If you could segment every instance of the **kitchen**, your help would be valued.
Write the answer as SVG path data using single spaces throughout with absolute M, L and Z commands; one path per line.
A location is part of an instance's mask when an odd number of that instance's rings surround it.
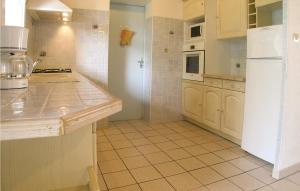
M 153 0 L 149 1 L 97 0 L 82 1 L 76 0 L 28 0 L 1 1 L 1 90 L 1 113 L 1 190 L 205 190 L 213 191 L 232 190 L 273 190 L 277 191 L 300 190 L 299 119 L 299 89 L 296 83 L 299 78 L 297 60 L 299 63 L 299 2 L 295 0 L 186 0 Z M 9 65 L 20 63 L 29 67 L 20 72 L 22 77 L 3 77 Z M 43 7 L 59 3 L 60 11 Z M 27 27 L 29 31 L 23 28 L 4 27 L 4 25 Z M 34 69 L 32 59 L 37 61 Z M 11 84 L 11 79 L 20 82 Z

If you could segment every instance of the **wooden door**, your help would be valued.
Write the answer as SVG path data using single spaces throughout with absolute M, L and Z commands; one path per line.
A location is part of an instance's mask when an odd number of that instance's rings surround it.
M 247 0 L 217 0 L 217 35 L 219 39 L 228 38 L 232 38 L 246 36 L 247 28 Z
M 241 139 L 242 133 L 243 124 L 244 112 L 244 93 L 235 91 L 223 90 L 222 97 L 222 117 L 221 130 L 222 132 L 231 136 L 238 139 Z
M 183 113 L 184 115 L 197 121 L 200 122 L 202 121 L 203 105 L 203 86 L 198 84 L 183 82 L 182 87 L 182 107 Z
M 204 98 L 203 103 L 204 107 L 203 114 L 203 123 L 212 128 L 219 130 L 220 128 L 220 119 L 221 105 L 222 91 L 220 90 L 222 89 L 205 86 L 204 91 Z

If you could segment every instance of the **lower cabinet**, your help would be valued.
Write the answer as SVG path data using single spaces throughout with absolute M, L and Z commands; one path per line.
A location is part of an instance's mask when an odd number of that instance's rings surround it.
M 182 106 L 183 114 L 190 117 L 191 118 L 200 122 L 202 122 L 203 104 L 203 87 L 193 83 L 194 82 L 189 83 L 183 82 L 182 87 Z
M 243 125 L 244 101 L 244 93 L 242 92 L 213 87 L 203 85 L 202 83 L 188 82 L 184 81 L 182 87 L 183 88 L 182 95 L 183 111 L 183 115 L 196 121 L 207 126 L 215 131 L 228 135 L 238 140 L 242 139 L 241 138 Z
M 220 118 L 221 108 L 222 90 L 218 88 L 211 87 L 205 86 L 204 89 L 204 97 L 203 101 L 204 105 L 203 118 L 203 123 L 208 126 L 215 129 L 219 130 L 220 128 L 220 122 L 221 122 Z
M 221 130 L 222 132 L 238 139 L 241 139 L 242 133 L 243 122 L 244 106 L 244 93 L 235 91 L 223 90 L 222 98 L 221 121 Z

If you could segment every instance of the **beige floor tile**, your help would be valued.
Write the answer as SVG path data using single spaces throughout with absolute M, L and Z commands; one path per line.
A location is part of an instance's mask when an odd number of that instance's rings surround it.
M 243 171 L 242 171 L 238 168 L 234 166 L 230 163 L 228 162 L 223 163 L 217 164 L 212 166 L 212 168 L 218 172 L 218 173 L 227 178 L 230 177 L 243 173 Z
M 140 139 L 145 138 L 141 133 L 135 132 L 131 132 L 133 133 L 128 133 L 124 134 L 129 140 Z
M 201 186 L 202 186 L 201 183 L 196 180 L 193 176 L 188 173 L 182 173 L 184 174 L 180 174 L 172 176 L 166 178 L 169 183 L 178 191 L 188 191 L 188 190 L 197 188 Z
M 195 143 L 187 139 L 181 139 L 179 140 L 175 140 L 174 143 L 181 147 L 187 147 L 195 145 Z
M 164 135 L 169 135 L 175 133 L 174 131 L 170 129 L 164 128 L 165 129 L 160 129 L 156 130 L 159 134 Z
M 271 187 L 277 191 L 300 191 L 300 186 L 297 185 L 287 180 L 283 179 L 284 180 L 281 180 L 277 182 L 271 184 L 270 187 Z
M 151 128 L 156 130 L 161 129 L 167 128 L 167 127 L 160 123 L 156 123 L 154 124 L 149 124 L 149 125 Z
M 240 148 L 242 147 L 235 147 L 230 149 L 228 149 L 238 155 L 239 157 L 243 157 L 251 155 L 244 150 Z
M 265 162 L 267 161 L 263 161 L 263 160 L 256 157 L 252 155 L 250 155 L 243 158 L 247 158 L 245 159 L 249 160 L 259 166 L 263 166 L 269 163 Z
M 250 175 L 254 177 L 262 182 L 264 182 L 266 184 L 270 184 L 276 181 L 278 181 L 272 177 L 272 172 L 262 167 L 260 167 L 260 168 L 252 170 L 253 171 L 246 172 Z
M 264 186 L 265 186 L 265 184 L 259 181 L 255 178 L 245 173 L 231 178 L 229 180 L 233 183 L 241 188 L 246 191 L 250 191 L 258 189 Z
M 156 146 L 160 148 L 161 150 L 165 151 L 174 149 L 181 148 L 173 142 L 169 141 L 165 142 L 156 144 Z
M 149 138 L 147 139 L 153 143 L 160 143 L 170 141 L 168 139 L 163 136 L 159 135 L 158 136 L 148 137 Z
M 109 190 L 112 191 L 142 191 L 138 185 L 136 184 L 134 185 L 132 185 L 119 188 Z
M 116 149 L 120 149 L 124 148 L 133 147 L 133 146 L 130 142 L 126 140 L 121 140 L 123 141 L 113 141 L 111 142 L 114 148 Z
M 146 154 L 145 157 L 153 164 L 157 164 L 165 162 L 172 161 L 172 160 L 169 156 L 162 152 L 158 152 L 154 153 Z
M 106 136 L 102 135 L 103 136 L 97 136 L 97 143 L 108 143 L 109 141 Z
M 175 162 L 168 162 L 164 163 L 155 165 L 155 168 L 158 169 L 159 172 L 165 177 L 178 174 L 185 172 L 185 170 Z
M 126 186 L 136 184 L 136 183 L 134 179 L 129 172 L 130 171 L 120 171 L 122 172 L 109 173 L 104 175 L 104 179 L 109 189 L 117 188 Z
M 200 136 L 198 134 L 192 131 L 185 131 L 187 132 L 183 132 L 182 135 L 187 138 L 190 138 Z
M 108 128 L 103 130 L 105 135 L 107 136 L 112 135 L 122 134 L 120 133 L 122 132 L 118 129 L 114 127 L 112 128 Z
M 249 171 L 260 167 L 251 161 L 245 158 L 237 158 L 239 159 L 235 159 L 231 161 L 229 161 L 229 162 L 240 169 L 246 172 L 247 171 Z
M 174 160 L 177 160 L 185 158 L 188 158 L 192 156 L 186 151 L 182 149 L 176 149 L 172 150 L 169 150 L 165 152 Z
M 202 162 L 196 158 L 194 157 L 190 157 L 192 158 L 188 158 L 175 161 L 182 166 L 185 170 L 189 171 L 194 170 L 205 167 L 206 165 Z
M 160 152 L 160 149 L 153 145 L 145 145 L 141 146 L 138 146 L 137 148 L 140 152 L 144 154 L 148 154 L 158 152 Z
M 142 139 L 135 139 L 130 141 L 134 144 L 132 145 L 139 146 L 140 146 L 152 144 L 149 140 L 145 138 L 140 138 Z
M 287 178 L 287 179 L 300 186 L 300 172 L 297 173 L 292 175 Z
M 205 187 L 198 187 L 200 188 L 191 189 L 188 191 L 210 191 Z
M 196 170 L 190 172 L 198 181 L 204 185 L 206 185 L 225 179 L 222 176 L 212 169 L 208 167 L 207 167 L 205 168 L 204 168 Z
M 201 146 L 199 145 L 194 145 L 196 146 L 192 146 L 184 148 L 184 149 L 194 156 L 205 154 L 210 152 L 208 151 Z
M 202 147 L 207 150 L 211 152 L 220 150 L 224 149 L 224 147 L 218 144 L 214 143 L 208 143 L 204 144 L 201 144 Z
M 100 151 L 104 151 L 113 150 L 113 148 L 111 144 L 109 143 L 99 143 L 101 144 L 97 144 L 97 150 Z
M 120 134 L 116 135 L 110 135 L 106 137 L 111 141 L 118 141 L 127 140 L 127 139 L 123 134 Z
M 211 142 L 209 139 L 203 136 L 198 136 L 200 137 L 193 137 L 188 139 L 192 141 L 196 144 L 203 144 Z
M 227 161 L 230 160 L 237 159 L 235 158 L 240 158 L 240 156 L 232 151 L 228 149 L 224 150 L 214 152 L 214 154 L 215 154 L 223 159 Z
M 130 157 L 141 155 L 141 154 L 136 148 L 132 147 L 128 148 L 120 149 L 116 150 L 116 151 L 119 155 L 121 158 L 125 158 Z
M 138 168 L 148 166 L 152 165 L 143 157 L 145 156 L 138 156 L 134 157 L 124 158 L 123 161 L 129 170 L 130 169 Z
M 266 186 L 264 187 L 263 187 L 255 191 L 277 191 L 272 188 L 273 187 Z
M 157 179 L 162 178 L 161 174 L 153 167 L 151 166 L 147 166 L 149 167 L 144 167 L 130 170 L 131 173 L 137 181 L 139 183 L 148 181 Z
M 108 161 L 100 162 L 99 165 L 102 172 L 103 173 L 117 172 L 118 171 L 126 170 L 126 167 L 122 161 L 123 160 L 110 160 L 112 161 Z
M 154 130 L 150 130 L 148 131 L 140 132 L 146 137 L 148 137 L 159 136 L 160 134 Z
M 119 157 L 117 153 L 113 150 L 109 151 L 107 151 L 99 152 L 97 154 L 97 160 L 100 162 L 106 161 L 119 159 Z
M 174 133 L 167 136 L 168 139 L 173 141 L 178 140 L 186 138 L 178 133 Z
M 104 180 L 103 176 L 101 175 L 102 174 L 98 175 L 98 183 L 101 190 L 101 191 L 105 191 L 108 190 L 108 189 Z
M 207 186 L 210 191 L 241 191 L 243 190 L 239 188 L 233 184 L 226 180 L 225 180 L 211 184 Z
M 140 185 L 143 191 L 175 191 L 169 183 L 164 179 L 158 179 L 160 180 L 148 181 L 150 182 L 141 183 Z
M 208 165 L 212 165 L 224 162 L 224 160 L 218 156 L 212 153 L 207 153 L 209 154 L 205 154 L 197 156 L 197 158 L 203 162 Z
M 226 140 L 222 140 L 215 143 L 218 144 L 224 147 L 225 148 L 231 148 L 239 146 L 238 145 L 230 141 Z

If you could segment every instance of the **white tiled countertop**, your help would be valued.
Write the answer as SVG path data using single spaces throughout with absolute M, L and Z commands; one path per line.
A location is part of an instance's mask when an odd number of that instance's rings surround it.
M 11 90 L 1 90 L 1 129 L 0 136 L 1 140 L 42 137 L 57 136 L 65 134 L 118 112 L 122 110 L 122 105 L 121 100 L 111 95 L 105 90 L 77 73 L 70 74 L 33 74 L 30 78 L 29 83 L 29 87 L 25 89 Z

